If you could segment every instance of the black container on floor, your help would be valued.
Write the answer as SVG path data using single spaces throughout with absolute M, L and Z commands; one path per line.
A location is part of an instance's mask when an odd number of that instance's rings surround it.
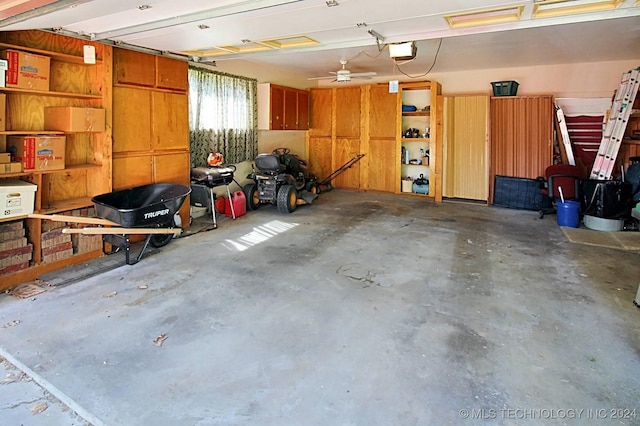
M 551 200 L 541 192 L 541 184 L 538 180 L 525 178 L 501 176 L 495 176 L 493 205 L 503 207 L 520 209 L 538 211 L 552 207 Z
M 630 216 L 632 205 L 632 184 L 628 182 L 624 182 L 612 180 L 583 180 L 583 211 L 585 215 L 593 216 L 601 218 L 614 219 L 626 218 Z

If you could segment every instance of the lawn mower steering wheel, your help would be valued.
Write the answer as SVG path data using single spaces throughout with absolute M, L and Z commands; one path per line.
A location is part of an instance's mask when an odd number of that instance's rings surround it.
M 272 154 L 281 155 L 286 155 L 290 153 L 292 151 L 288 148 L 277 148 L 272 151 Z

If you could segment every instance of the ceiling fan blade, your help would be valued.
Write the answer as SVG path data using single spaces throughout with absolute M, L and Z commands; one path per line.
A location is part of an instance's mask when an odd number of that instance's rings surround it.
M 306 79 L 308 80 L 316 80 L 331 79 L 335 79 L 335 76 L 328 76 L 324 77 L 312 77 Z
M 370 77 L 375 76 L 378 74 L 375 72 L 361 72 L 359 73 L 352 73 L 350 74 L 352 78 L 355 77 Z

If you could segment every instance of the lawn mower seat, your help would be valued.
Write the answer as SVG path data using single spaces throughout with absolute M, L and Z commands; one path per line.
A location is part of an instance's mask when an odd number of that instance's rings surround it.
M 284 166 L 280 163 L 278 155 L 270 154 L 259 154 L 255 160 L 256 167 L 262 172 L 267 173 L 279 173 L 284 170 Z
M 546 168 L 544 177 L 537 178 L 541 183 L 541 191 L 543 195 L 550 198 L 553 205 L 558 200 L 562 198 L 566 200 L 580 200 L 581 194 L 581 190 L 582 172 L 581 168 L 573 165 L 563 164 L 556 164 Z M 540 219 L 546 214 L 557 213 L 555 207 L 540 210 Z M 563 192 L 561 197 L 560 190 Z

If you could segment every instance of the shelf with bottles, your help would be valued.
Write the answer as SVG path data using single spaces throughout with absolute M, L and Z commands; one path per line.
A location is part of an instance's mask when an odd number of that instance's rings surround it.
M 407 145 L 403 142 L 401 149 L 401 154 L 400 161 L 403 166 L 414 166 L 429 167 L 429 144 L 428 140 L 423 140 L 422 144 L 412 143 Z

